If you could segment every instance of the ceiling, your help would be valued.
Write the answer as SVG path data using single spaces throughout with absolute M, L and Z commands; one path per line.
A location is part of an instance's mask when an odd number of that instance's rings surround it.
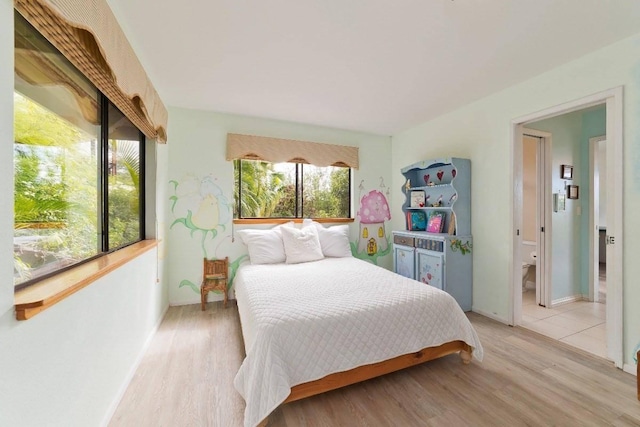
M 260 1 L 234 0 L 107 0 L 149 76 L 166 105 L 276 119 L 388 135 L 394 134 L 563 64 L 594 50 L 640 32 L 640 0 L 345 0 L 282 0 Z

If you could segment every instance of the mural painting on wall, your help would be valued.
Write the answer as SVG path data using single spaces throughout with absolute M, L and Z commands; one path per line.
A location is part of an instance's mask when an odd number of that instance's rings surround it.
M 360 205 L 357 214 L 359 221 L 359 229 L 358 238 L 355 242 L 351 242 L 352 250 L 355 257 L 377 264 L 377 259 L 390 253 L 391 249 L 390 239 L 387 235 L 385 223 L 391 219 L 390 211 L 387 197 L 389 194 L 389 188 L 385 186 L 382 176 L 380 178 L 380 189 L 365 192 L 364 179 L 359 186 Z
M 201 178 L 194 176 L 188 176 L 181 182 L 172 179 L 169 183 L 173 186 L 173 193 L 170 197 L 171 212 L 175 219 L 168 228 L 172 229 L 177 225 L 182 225 L 189 231 L 192 238 L 198 237 L 203 259 L 212 256 L 219 259 L 225 256 L 218 256 L 217 251 L 225 239 L 230 237 L 219 236 L 219 233 L 224 232 L 231 219 L 232 206 L 224 195 L 220 187 L 216 184 L 217 178 L 208 175 Z M 240 263 L 248 255 L 243 255 L 234 261 L 230 262 L 230 275 L 228 283 L 228 289 L 232 286 L 233 279 Z M 200 293 L 199 284 L 186 279 L 181 281 L 179 287 L 188 287 L 198 294 Z

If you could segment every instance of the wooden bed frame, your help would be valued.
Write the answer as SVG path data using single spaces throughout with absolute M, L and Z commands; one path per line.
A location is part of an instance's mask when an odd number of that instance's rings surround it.
M 318 380 L 308 382 L 292 387 L 290 395 L 283 403 L 291 402 L 357 383 L 399 370 L 413 366 L 451 354 L 459 352 L 463 364 L 469 364 L 472 357 L 472 348 L 464 342 L 457 340 L 434 347 L 428 347 L 417 352 L 403 355 L 384 361 L 359 367 L 349 370 L 328 375 Z M 268 416 L 258 426 L 263 427 L 268 424 Z

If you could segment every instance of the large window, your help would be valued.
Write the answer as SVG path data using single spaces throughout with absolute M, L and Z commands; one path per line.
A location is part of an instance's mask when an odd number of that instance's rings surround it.
M 320 167 L 299 163 L 273 163 L 251 160 L 234 160 L 235 180 L 235 197 L 234 218 L 347 218 L 351 217 L 350 208 L 351 169 L 346 167 Z
M 49 43 L 16 12 L 15 20 L 14 160 L 14 284 L 22 287 L 68 267 L 138 241 L 143 238 L 144 140 L 140 131 Z

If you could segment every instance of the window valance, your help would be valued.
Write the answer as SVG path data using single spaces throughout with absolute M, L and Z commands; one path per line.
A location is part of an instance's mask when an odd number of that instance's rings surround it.
M 168 113 L 105 0 L 15 0 L 14 4 L 17 11 L 55 46 L 148 137 L 166 143 L 166 134 Z
M 227 137 L 227 143 L 226 160 L 232 160 L 239 159 L 268 161 L 274 163 L 286 162 L 305 163 L 321 167 L 332 166 L 349 167 L 359 169 L 358 147 L 346 146 L 267 137 L 236 134 L 229 133 Z

